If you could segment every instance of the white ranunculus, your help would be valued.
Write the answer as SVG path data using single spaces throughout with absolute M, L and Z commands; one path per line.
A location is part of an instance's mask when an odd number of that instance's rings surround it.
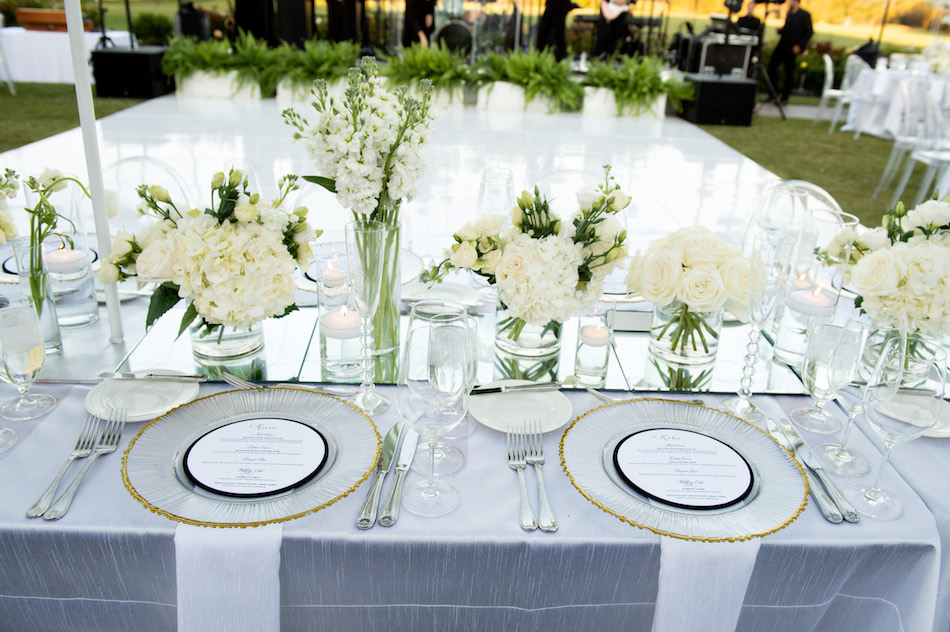
M 692 311 L 701 312 L 714 312 L 723 308 L 728 297 L 723 286 L 722 279 L 717 268 L 712 265 L 702 265 L 685 271 L 682 281 L 677 288 L 676 295 L 677 300 L 687 305 Z
M 174 264 L 176 260 L 176 251 L 172 240 L 166 239 L 153 242 L 141 252 L 136 260 L 137 277 L 145 281 L 170 281 L 174 276 Z
M 885 248 L 871 253 L 860 260 L 854 265 L 851 275 L 851 281 L 861 296 L 866 297 L 890 293 L 896 291 L 906 268 L 898 253 L 896 256 L 894 248 Z
M 63 180 L 64 177 L 62 173 L 57 169 L 46 168 L 37 179 L 40 187 L 44 189 L 53 185 L 51 191 L 59 191 L 65 189 L 68 183 L 67 181 Z

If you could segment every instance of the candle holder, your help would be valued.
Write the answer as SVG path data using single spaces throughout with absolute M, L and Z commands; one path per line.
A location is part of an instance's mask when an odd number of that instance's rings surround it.
M 313 269 L 318 291 L 318 307 L 319 311 L 318 330 L 322 375 L 326 381 L 349 382 L 359 379 L 361 368 L 360 318 L 353 304 L 353 298 L 346 281 L 346 251 L 330 249 L 322 251 L 316 255 Z
M 605 387 L 612 339 L 615 310 L 615 303 L 599 303 L 579 316 L 574 371 L 574 379 L 577 384 L 596 388 Z
M 77 328 L 93 324 L 99 320 L 98 303 L 95 291 L 95 279 L 92 267 L 92 254 L 87 246 L 85 235 L 77 234 L 55 234 L 43 241 L 45 261 L 51 283 L 53 297 L 56 303 L 56 316 L 61 328 Z

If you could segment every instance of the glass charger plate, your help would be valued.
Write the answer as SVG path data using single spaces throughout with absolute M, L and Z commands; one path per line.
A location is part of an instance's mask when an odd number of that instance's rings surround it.
M 805 508 L 808 490 L 802 469 L 783 448 L 768 435 L 757 428 L 720 411 L 695 404 L 664 400 L 632 400 L 599 407 L 576 419 L 565 432 L 560 443 L 561 464 L 576 489 L 599 508 L 625 522 L 661 535 L 697 541 L 734 541 L 766 536 L 791 524 Z M 661 427 L 678 427 L 701 433 L 725 443 L 740 453 L 753 468 L 755 483 L 753 491 L 741 504 L 721 510 L 703 511 L 679 509 L 658 503 L 639 495 L 621 481 L 612 468 L 613 449 L 621 438 L 635 431 Z
M 142 428 L 125 451 L 122 461 L 123 482 L 133 497 L 153 512 L 182 523 L 216 527 L 248 527 L 289 520 L 323 509 L 352 492 L 371 474 L 378 459 L 380 438 L 375 424 L 357 409 L 335 398 L 299 389 L 270 388 L 229 391 L 202 398 L 173 410 Z M 278 417 L 307 424 L 320 432 L 326 438 L 328 449 L 326 464 L 314 478 L 298 488 L 265 498 L 243 499 L 214 494 L 195 486 L 185 474 L 181 458 L 192 443 L 209 431 L 232 422 L 261 417 Z

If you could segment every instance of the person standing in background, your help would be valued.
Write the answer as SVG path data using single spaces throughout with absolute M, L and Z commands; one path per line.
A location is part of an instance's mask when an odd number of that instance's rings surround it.
M 418 43 L 427 48 L 430 44 L 434 28 L 434 14 L 437 0 L 406 0 L 402 41 L 403 47 L 408 48 L 413 44 Z
M 781 92 L 781 99 L 782 105 L 787 104 L 792 89 L 796 60 L 799 54 L 806 49 L 808 43 L 813 33 L 812 22 L 810 14 L 800 7 L 800 0 L 789 0 L 788 9 L 784 26 L 779 30 L 780 38 L 773 53 L 768 66 L 768 77 L 778 93 L 778 70 L 781 65 L 784 69 L 784 81 Z

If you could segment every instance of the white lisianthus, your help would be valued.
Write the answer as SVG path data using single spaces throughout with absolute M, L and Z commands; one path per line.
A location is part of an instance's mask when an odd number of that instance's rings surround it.
M 117 231 L 110 251 L 109 260 L 115 262 L 119 262 L 124 258 L 131 254 L 133 248 L 131 243 L 134 239 L 133 235 L 125 229 L 121 229 Z
M 166 203 L 170 202 L 170 197 L 167 190 L 163 187 L 158 185 L 153 185 L 149 187 L 149 192 L 152 197 L 157 201 Z
M 17 236 L 18 230 L 9 211 L 0 211 L 0 235 L 3 239 L 3 243 Z
M 243 193 L 239 195 L 235 208 L 234 214 L 238 221 L 244 222 L 246 223 L 254 221 L 258 216 L 260 212 L 257 205 L 251 202 L 249 196 Z
M 102 263 L 100 268 L 99 279 L 103 285 L 117 282 L 120 277 L 120 268 L 115 264 L 107 261 Z
M 460 268 L 470 268 L 474 267 L 478 258 L 478 254 L 471 242 L 465 241 L 452 247 L 453 251 L 449 259 L 453 266 Z
M 105 190 L 105 201 L 107 217 L 114 218 L 118 215 L 119 207 L 119 200 L 117 192 L 113 190 Z
M 933 229 L 950 224 L 950 203 L 943 201 L 930 200 L 907 212 L 905 217 L 902 222 L 902 226 L 906 230 L 921 229 Z
M 497 267 L 502 258 L 502 251 L 496 249 L 483 254 L 480 261 L 479 271 L 487 275 L 495 275 L 496 273 Z
M 470 223 L 465 223 L 454 236 L 463 241 L 477 241 L 480 235 L 480 231 Z
M 212 189 L 218 189 L 223 186 L 225 180 L 225 176 L 223 172 L 216 172 L 213 176 L 211 185 Z
M 505 221 L 504 216 L 496 214 L 491 214 L 480 217 L 476 222 L 474 226 L 480 237 L 496 237 L 500 234 Z
M 886 229 L 879 226 L 864 232 L 856 238 L 856 244 L 866 250 L 875 251 L 890 246 L 890 241 Z

